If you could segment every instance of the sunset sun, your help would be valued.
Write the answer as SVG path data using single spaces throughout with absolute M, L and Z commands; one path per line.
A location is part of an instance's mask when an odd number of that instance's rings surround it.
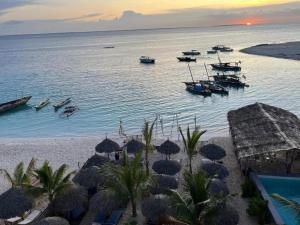
M 247 27 L 248 26 L 251 26 L 253 24 L 250 22 L 246 22 Z

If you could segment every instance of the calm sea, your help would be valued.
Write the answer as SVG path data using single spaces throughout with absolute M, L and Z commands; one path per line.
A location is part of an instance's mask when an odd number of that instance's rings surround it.
M 207 136 L 228 135 L 227 111 L 252 103 L 261 102 L 281 107 L 300 115 L 300 62 L 296 61 L 249 55 L 240 53 L 239 49 L 262 43 L 275 43 L 300 40 L 300 25 L 268 26 L 250 26 L 189 29 L 171 29 L 63 34 L 32 35 L 0 37 L 0 102 L 5 102 L 24 95 L 33 95 L 28 106 L 32 106 L 49 97 L 53 103 L 67 97 L 72 97 L 72 103 L 79 107 L 80 111 L 67 119 L 61 119 L 50 105 L 38 112 L 29 107 L 0 116 L 0 137 L 44 137 L 109 135 L 118 133 L 119 121 L 122 120 L 124 129 L 127 134 L 139 134 L 145 119 L 153 120 L 157 114 L 161 118 L 155 132 L 162 133 L 162 127 L 164 136 L 177 135 L 176 128 L 177 121 L 181 126 L 189 124 L 193 125 L 196 116 L 197 124 L 208 130 Z M 246 75 L 249 88 L 237 90 L 231 88 L 229 96 L 224 97 L 216 95 L 209 97 L 196 96 L 186 92 L 183 81 L 190 80 L 187 64 L 177 62 L 176 57 L 181 55 L 181 51 L 197 49 L 203 53 L 196 63 L 190 63 L 195 79 L 204 78 L 205 70 L 203 64 L 217 62 L 217 56 L 206 56 L 206 50 L 217 44 L 225 44 L 235 49 L 234 53 L 221 53 L 221 58 L 225 61 L 242 61 L 242 70 Z M 157 58 L 156 65 L 141 65 L 138 60 L 141 55 L 147 55 Z M 109 45 L 114 45 L 115 49 L 103 49 Z M 214 73 L 209 68 L 209 74 Z

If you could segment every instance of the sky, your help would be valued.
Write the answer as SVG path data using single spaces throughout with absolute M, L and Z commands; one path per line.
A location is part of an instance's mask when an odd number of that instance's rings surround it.
M 107 30 L 130 29 L 143 29 L 175 27 L 193 27 L 212 26 L 234 24 L 247 24 L 284 23 L 300 23 L 300 0 L 202 0 L 0 0 L 0 35 L 11 34 L 38 33 L 82 31 Z

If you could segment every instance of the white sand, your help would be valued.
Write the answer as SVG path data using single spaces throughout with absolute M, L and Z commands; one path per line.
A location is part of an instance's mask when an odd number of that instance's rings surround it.
M 244 53 L 257 55 L 268 56 L 278 58 L 291 59 L 296 60 L 300 60 L 300 42 L 287 42 L 289 43 L 271 44 L 263 44 L 255 46 L 254 46 L 240 50 L 240 51 Z

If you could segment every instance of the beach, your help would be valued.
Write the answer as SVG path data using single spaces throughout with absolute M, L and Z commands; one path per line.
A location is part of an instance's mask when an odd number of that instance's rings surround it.
M 47 159 L 52 167 L 57 168 L 64 163 L 68 165 L 70 170 L 78 170 L 88 158 L 95 154 L 95 146 L 103 139 L 94 137 L 86 137 L 82 138 L 30 138 L 0 139 L 0 154 L 1 168 L 6 169 L 10 172 L 12 172 L 17 164 L 22 161 L 23 161 L 26 166 L 33 156 L 38 160 L 38 166 L 42 164 Z M 228 169 L 230 174 L 227 180 L 227 184 L 231 194 L 240 194 L 240 186 L 243 181 L 243 177 L 241 173 L 233 151 L 233 148 L 230 137 L 215 137 L 203 142 L 204 143 L 214 143 L 223 147 L 228 155 L 224 159 L 224 164 Z M 247 225 L 251 225 L 256 223 L 246 213 L 247 201 L 239 196 L 232 200 L 240 215 L 240 224 Z M 0 175 L 0 194 L 10 187 L 4 177 Z M 181 160 L 183 159 L 183 164 L 186 164 L 186 154 L 182 151 L 171 158 Z M 162 155 L 157 152 L 151 153 L 150 160 L 152 164 L 156 160 L 161 159 Z M 203 158 L 199 153 L 193 161 L 193 166 L 195 170 L 200 164 L 200 159 Z M 116 138 L 113 140 L 121 144 L 124 139 L 120 138 Z
M 288 43 L 272 44 L 261 44 L 240 50 L 240 52 L 256 55 L 266 56 L 278 58 L 289 59 L 296 60 L 300 60 L 300 42 L 286 42 Z

